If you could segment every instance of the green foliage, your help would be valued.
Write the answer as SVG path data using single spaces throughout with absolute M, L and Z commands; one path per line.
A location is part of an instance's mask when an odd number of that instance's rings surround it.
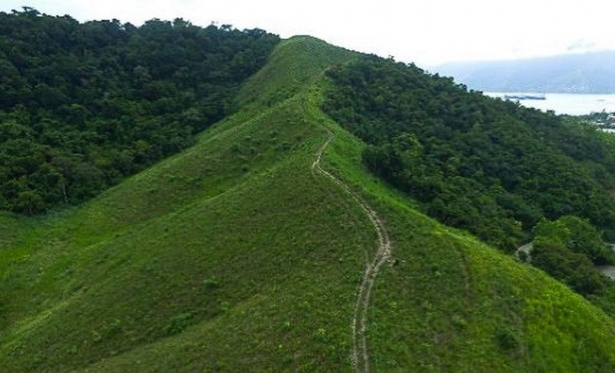
M 68 16 L 52 17 L 28 8 L 21 12 L 0 13 L 0 205 L 0 209 L 34 215 L 53 207 L 85 201 L 130 175 L 194 144 L 196 134 L 227 115 L 241 83 L 264 65 L 278 38 L 259 29 L 239 31 L 228 26 L 200 28 L 180 19 L 171 22 L 154 19 L 139 27 L 117 21 L 94 21 L 81 24 Z
M 565 247 L 569 250 L 583 255 L 595 265 L 600 265 L 615 264 L 615 254 L 609 245 L 604 242 L 600 233 L 587 221 L 578 217 L 577 216 L 564 216 L 552 222 L 542 219 L 536 226 L 533 231 L 535 239 L 546 240 L 563 247 Z
M 546 239 L 538 238 L 534 242 L 534 246 L 531 255 L 533 265 L 543 270 L 555 278 L 568 285 L 582 295 L 589 295 L 599 293 L 605 289 L 609 283 L 607 278 L 594 268 L 591 262 L 584 255 L 570 251 L 564 246 Z
M 208 278 L 202 282 L 205 290 L 212 290 L 218 288 L 220 285 L 218 279 L 215 277 L 210 277 L 212 278 Z
M 180 333 L 186 329 L 189 325 L 190 321 L 193 316 L 191 313 L 181 313 L 173 317 L 172 317 L 169 323 L 165 328 L 165 333 L 170 336 Z
M 352 63 L 327 70 L 332 83 L 322 107 L 331 117 L 369 144 L 363 155 L 363 160 L 370 170 L 422 203 L 424 210 L 443 223 L 468 230 L 488 242 L 506 250 L 513 250 L 518 242 L 543 217 L 555 219 L 563 215 L 574 214 L 590 220 L 592 224 L 605 230 L 615 229 L 615 201 L 608 191 L 615 185 L 615 144 L 604 141 L 598 132 L 586 125 L 522 107 L 517 104 L 489 98 L 454 83 L 452 79 L 427 74 L 416 66 L 365 55 Z
M 509 351 L 513 351 L 517 350 L 520 346 L 520 342 L 519 337 L 515 335 L 515 333 L 508 328 L 502 327 L 496 331 L 496 336 L 498 343 L 503 350 Z
M 533 248 L 531 252 L 531 263 L 535 266 L 542 269 L 550 275 L 568 285 L 581 294 L 586 296 L 603 292 L 613 284 L 593 266 L 596 265 L 613 264 L 615 260 L 615 254 L 608 245 L 604 243 L 599 232 L 586 221 L 573 216 L 564 216 L 555 221 L 541 220 L 534 229 L 534 235 Z

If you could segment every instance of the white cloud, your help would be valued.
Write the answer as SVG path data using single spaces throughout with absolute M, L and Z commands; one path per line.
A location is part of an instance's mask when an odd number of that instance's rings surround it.
M 251 0 L 102 0 L 94 1 L 72 0 L 29 0 L 31 6 L 47 14 L 68 14 L 82 21 L 96 19 L 117 19 L 139 25 L 150 18 L 171 19 L 181 17 L 203 27 L 212 22 L 231 24 L 239 28 L 260 28 L 288 37 L 297 34 L 309 34 L 348 48 L 379 54 L 384 56 L 393 55 L 399 60 L 428 64 L 454 60 L 515 58 L 566 52 L 576 41 L 583 40 L 584 44 L 593 44 L 595 49 L 615 48 L 609 15 L 615 7 L 610 0 L 572 0 L 566 1 L 544 0 L 489 1 L 485 0 L 416 0 L 410 1 L 382 0 L 378 1 L 320 0 L 305 1 Z M 2 0 L 0 10 L 20 9 L 23 0 Z

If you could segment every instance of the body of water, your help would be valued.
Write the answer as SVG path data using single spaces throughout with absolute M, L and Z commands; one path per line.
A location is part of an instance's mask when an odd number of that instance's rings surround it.
M 545 111 L 552 110 L 557 114 L 580 115 L 585 115 L 594 112 L 600 112 L 604 111 L 612 113 L 615 112 L 615 94 L 584 94 L 538 93 L 484 92 L 486 96 L 504 98 L 505 95 L 535 95 L 544 96 L 545 100 L 519 100 L 520 104 L 527 107 L 536 108 Z

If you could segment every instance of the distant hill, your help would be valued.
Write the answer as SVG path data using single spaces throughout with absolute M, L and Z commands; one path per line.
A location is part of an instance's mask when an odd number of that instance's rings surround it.
M 439 66 L 433 71 L 446 76 L 452 76 L 457 81 L 466 85 L 472 89 L 495 92 L 539 92 L 562 93 L 615 93 L 615 51 L 605 51 L 580 54 L 571 54 L 540 58 L 504 61 L 471 62 L 451 63 Z

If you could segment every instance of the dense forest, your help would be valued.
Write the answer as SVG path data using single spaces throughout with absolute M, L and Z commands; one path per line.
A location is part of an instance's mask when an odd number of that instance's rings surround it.
M 56 17 L 41 14 L 32 8 L 0 14 L 0 209 L 29 214 L 35 214 L 57 206 L 82 202 L 126 177 L 165 157 L 182 150 L 194 142 L 194 135 L 232 111 L 232 101 L 241 83 L 264 64 L 279 38 L 260 29 L 239 31 L 227 25 L 200 28 L 178 18 L 172 22 L 154 19 L 139 27 L 115 20 L 80 23 L 68 16 Z
M 594 266 L 613 263 L 615 254 L 609 245 L 603 242 L 600 232 L 584 220 L 574 216 L 566 215 L 554 221 L 542 220 L 536 225 L 533 232 L 534 236 L 532 252 L 527 258 L 533 265 L 542 269 L 550 275 L 568 285 L 577 292 L 584 295 L 590 295 L 613 292 L 613 282 L 596 270 Z
M 554 220 L 565 215 L 573 215 L 586 219 L 601 230 L 606 231 L 608 239 L 613 240 L 615 229 L 615 202 L 610 192 L 615 185 L 615 145 L 602 139 L 603 135 L 590 126 L 548 113 L 525 108 L 516 103 L 489 98 L 476 91 L 468 91 L 464 85 L 455 84 L 452 79 L 428 74 L 415 66 L 367 55 L 348 65 L 329 70 L 328 75 L 333 83 L 323 109 L 337 121 L 369 144 L 363 155 L 364 163 L 374 172 L 418 200 L 429 214 L 446 224 L 469 230 L 488 242 L 509 251 L 528 238 L 533 227 L 543 218 Z

